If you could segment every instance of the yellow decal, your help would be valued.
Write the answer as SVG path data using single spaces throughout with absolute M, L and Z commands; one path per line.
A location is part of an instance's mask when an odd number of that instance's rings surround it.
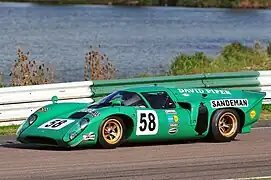
M 250 117 L 253 118 L 256 116 L 256 111 L 254 110 L 253 109 L 250 113 Z
M 173 118 L 174 122 L 178 122 L 179 121 L 178 116 L 174 115 Z

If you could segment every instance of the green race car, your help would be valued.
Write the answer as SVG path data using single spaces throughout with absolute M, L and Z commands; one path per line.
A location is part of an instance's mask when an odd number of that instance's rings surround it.
M 18 139 L 21 143 L 65 147 L 69 148 L 83 146 L 100 145 L 104 148 L 115 148 L 125 142 L 134 143 L 166 141 L 187 140 L 206 138 L 210 138 L 215 141 L 224 142 L 228 142 L 234 139 L 238 133 L 250 133 L 252 124 L 259 119 L 262 107 L 262 101 L 267 93 L 241 90 L 234 90 L 194 88 L 181 89 L 170 87 L 149 86 L 147 87 L 137 87 L 116 91 L 96 102 L 92 103 L 56 103 L 57 99 L 52 98 L 53 103 L 45 106 L 41 108 L 28 117 L 26 121 L 19 127 L 16 134 Z

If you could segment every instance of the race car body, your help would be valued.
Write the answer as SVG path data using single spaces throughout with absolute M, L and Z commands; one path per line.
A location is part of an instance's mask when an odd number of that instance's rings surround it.
M 207 137 L 220 142 L 228 142 L 234 139 L 238 133 L 250 133 L 252 124 L 259 119 L 262 107 L 262 101 L 266 94 L 263 92 L 258 92 L 239 90 L 234 90 L 194 88 L 181 89 L 170 87 L 149 86 L 147 87 L 137 87 L 125 89 L 113 92 L 107 96 L 96 102 L 90 104 L 86 103 L 54 103 L 44 106 L 27 118 L 17 131 L 17 140 L 22 143 L 26 143 L 55 146 L 68 147 L 95 145 L 98 144 L 105 148 L 115 148 L 125 142 L 146 142 L 180 140 L 199 139 Z

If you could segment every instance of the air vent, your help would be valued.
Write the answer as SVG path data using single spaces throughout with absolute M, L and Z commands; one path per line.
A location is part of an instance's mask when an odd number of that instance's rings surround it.
M 85 112 L 77 112 L 75 113 L 68 117 L 68 118 L 75 119 L 80 119 L 87 115 L 89 113 Z

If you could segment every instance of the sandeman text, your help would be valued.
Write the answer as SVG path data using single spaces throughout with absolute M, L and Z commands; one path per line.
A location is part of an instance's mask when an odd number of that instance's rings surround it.
M 230 107 L 248 107 L 248 100 L 246 99 L 223 99 L 219 100 L 212 100 L 211 103 L 212 108 Z

